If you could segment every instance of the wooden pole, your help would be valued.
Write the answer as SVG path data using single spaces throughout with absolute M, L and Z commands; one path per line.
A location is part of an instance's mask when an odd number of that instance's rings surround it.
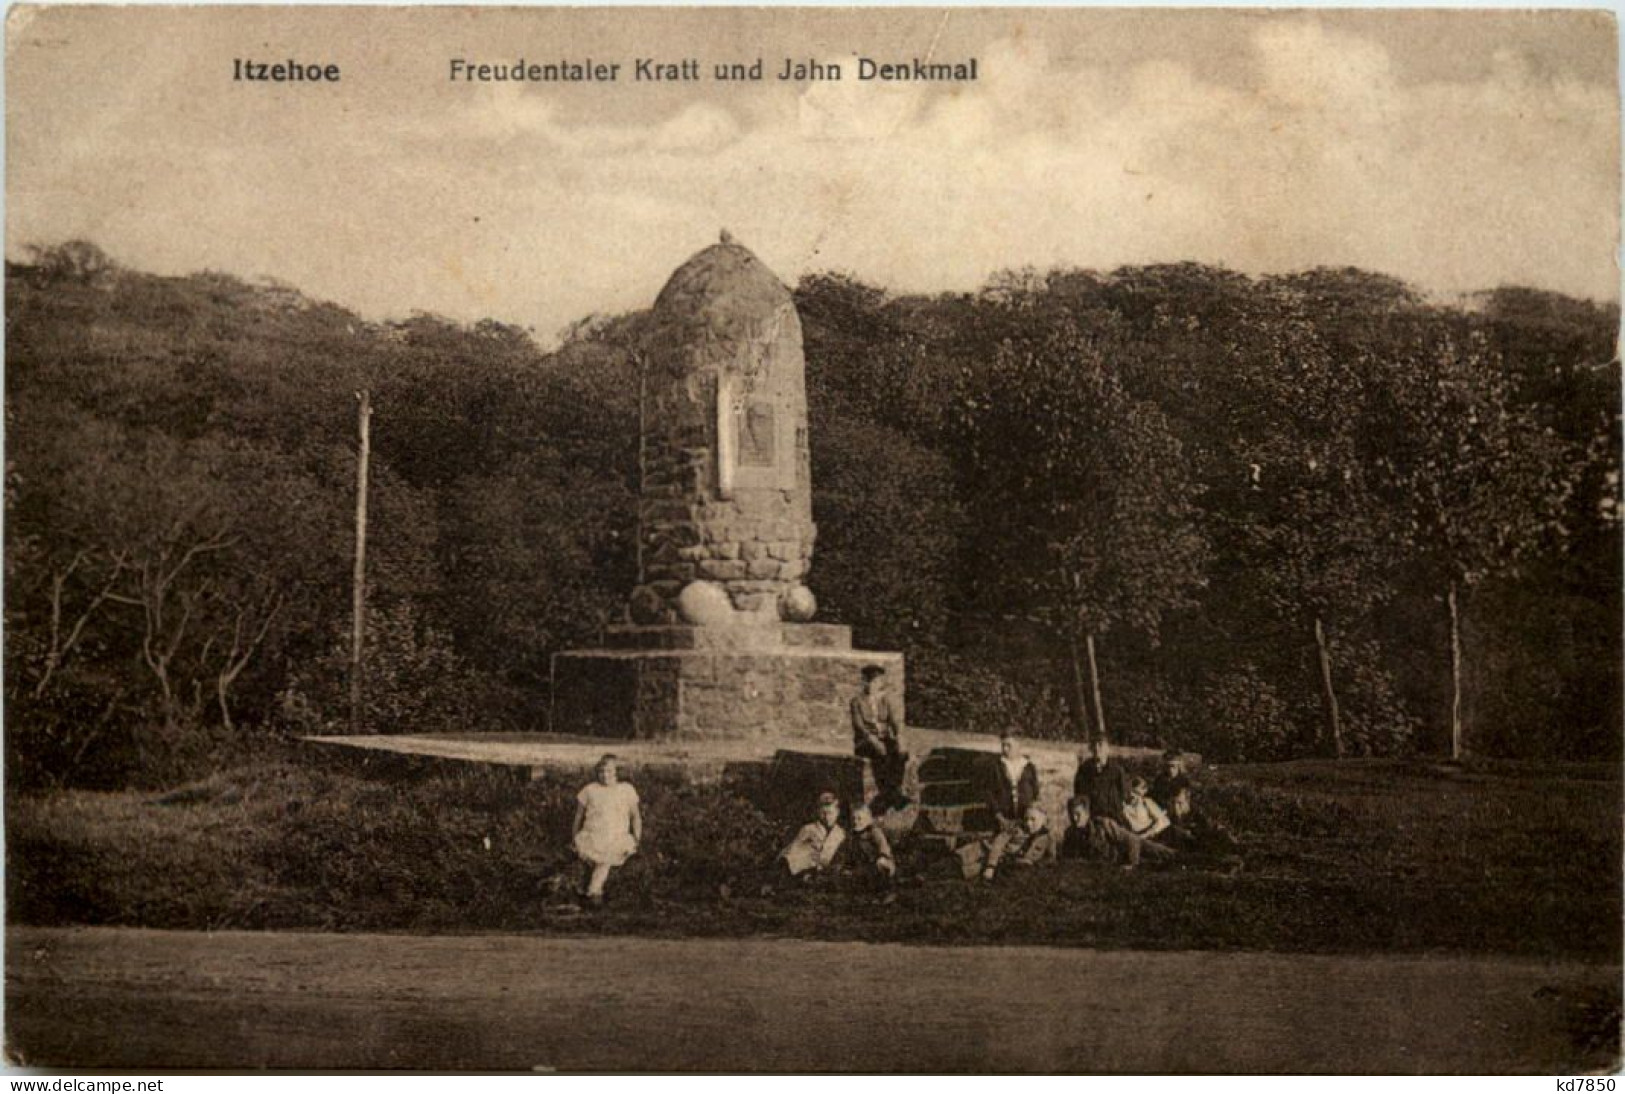
M 1074 730 L 1082 741 L 1086 742 L 1092 740 L 1091 716 L 1086 695 L 1082 666 L 1082 653 L 1075 632 L 1069 635 L 1069 658 L 1071 697 L 1071 706 Z
M 362 675 L 365 626 L 365 558 L 370 447 L 370 391 L 357 392 L 359 403 L 358 419 L 359 445 L 357 475 L 352 615 L 353 619 L 349 687 L 351 733 L 358 734 L 364 732 L 363 688 Z
M 1448 596 L 1451 630 L 1450 636 L 1451 646 L 1452 696 L 1451 719 L 1451 759 L 1461 760 L 1464 750 L 1464 731 L 1461 712 L 1461 642 L 1459 620 L 1459 608 L 1456 584 L 1453 580 L 1449 587 Z
M 1101 696 L 1094 635 L 1090 632 L 1086 632 L 1085 641 L 1095 713 L 1097 740 L 1103 741 L 1107 740 L 1107 728 Z

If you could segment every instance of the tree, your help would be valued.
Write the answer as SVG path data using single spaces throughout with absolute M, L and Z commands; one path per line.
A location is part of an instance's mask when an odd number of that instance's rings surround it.
M 1228 488 L 1213 491 L 1211 513 L 1233 531 L 1235 552 L 1246 558 L 1264 600 L 1292 632 L 1313 634 L 1327 751 L 1341 758 L 1350 746 L 1339 690 L 1333 631 L 1340 624 L 1350 632 L 1395 590 L 1390 575 L 1404 563 L 1391 530 L 1391 513 L 1375 491 L 1361 438 L 1372 377 L 1347 335 L 1369 336 L 1391 315 L 1414 306 L 1414 300 L 1391 280 L 1350 271 L 1318 272 L 1262 282 L 1255 291 L 1253 313 L 1244 325 L 1243 352 L 1236 353 L 1229 381 L 1215 396 L 1227 438 L 1220 443 Z
M 819 595 L 822 616 L 854 626 L 865 644 L 903 649 L 912 655 L 941 646 L 954 599 L 953 578 L 962 515 L 948 460 L 887 428 L 861 420 L 836 420 L 812 438 L 813 480 L 817 487 L 814 515 L 820 530 L 810 582 Z
M 1384 483 L 1385 500 L 1400 515 L 1399 541 L 1438 590 L 1448 610 L 1451 693 L 1451 756 L 1459 759 L 1467 749 L 1462 703 L 1464 668 L 1461 619 L 1465 594 L 1491 576 L 1515 572 L 1529 558 L 1562 542 L 1571 533 L 1564 521 L 1584 461 L 1558 434 L 1512 400 L 1504 363 L 1480 331 L 1460 332 L 1435 322 L 1410 326 L 1391 354 L 1373 356 L 1368 363 L 1381 377 L 1366 430 L 1368 457 Z
M 1034 311 L 1034 338 L 1001 344 L 990 367 L 972 382 L 964 401 L 976 471 L 978 522 L 991 541 L 982 549 L 988 562 L 986 588 L 1011 611 L 1042 624 L 1062 642 L 1069 671 L 1075 731 L 1089 733 L 1087 710 L 1093 709 L 1093 735 L 1106 737 L 1106 721 L 1100 698 L 1097 640 L 1124 625 L 1154 638 L 1166 613 L 1194 605 L 1210 549 L 1196 525 L 1196 484 L 1189 478 L 1180 445 L 1165 415 L 1155 405 L 1128 394 L 1112 364 L 1116 330 L 1109 326 L 1084 332 L 1069 315 Z

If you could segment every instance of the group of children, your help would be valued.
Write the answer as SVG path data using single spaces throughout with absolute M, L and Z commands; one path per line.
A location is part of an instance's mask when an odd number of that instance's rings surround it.
M 960 845 L 955 852 L 962 877 L 990 882 L 1006 870 L 1044 866 L 1058 860 L 1105 862 L 1129 871 L 1143 864 L 1181 864 L 1232 871 L 1240 870 L 1237 841 L 1220 824 L 1196 808 L 1180 753 L 1168 751 L 1154 783 L 1131 775 L 1113 758 L 1104 740 L 1091 745 L 1082 757 L 1067 805 L 1067 826 L 1057 839 L 1039 799 L 1040 785 L 1036 766 L 1018 750 L 1014 736 L 1005 734 L 987 786 L 987 801 L 996 821 L 995 831 Z M 874 804 L 852 803 L 847 827 L 841 823 L 842 801 L 832 792 L 819 795 L 816 818 L 801 827 L 773 861 L 775 872 L 802 886 L 839 878 L 881 892 L 888 901 L 898 876 L 898 860 L 876 814 L 907 803 L 889 777 Z M 595 768 L 595 780 L 579 791 L 573 831 L 573 848 L 587 869 L 586 900 L 600 905 L 610 873 L 635 854 L 643 835 L 638 795 L 632 785 L 619 781 L 616 757 L 606 754 Z
M 998 762 L 988 786 L 988 801 L 997 823 L 996 831 L 960 845 L 955 852 L 962 876 L 991 882 L 1004 870 L 1042 866 L 1060 860 L 1105 862 L 1132 871 L 1144 862 L 1239 870 L 1238 843 L 1224 827 L 1195 808 L 1190 781 L 1178 751 L 1167 751 L 1155 783 L 1130 775 L 1113 759 L 1106 741 L 1092 744 L 1080 764 L 1067 805 L 1067 827 L 1057 840 L 1039 798 L 1040 786 L 1036 765 L 1018 752 L 1014 737 L 1002 735 Z M 783 872 L 803 882 L 840 870 L 885 888 L 895 879 L 898 870 L 885 836 L 866 805 L 853 806 L 851 837 L 839 826 L 839 801 L 829 793 L 820 798 L 818 818 L 802 828 L 777 859 Z M 843 843 L 852 838 L 883 849 L 883 855 L 840 856 Z

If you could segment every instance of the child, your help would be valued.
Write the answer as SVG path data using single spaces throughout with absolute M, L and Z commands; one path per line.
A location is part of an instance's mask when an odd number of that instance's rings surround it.
M 612 869 L 623 865 L 637 850 L 642 835 L 642 822 L 638 795 L 631 784 L 618 781 L 618 760 L 613 754 L 605 754 L 595 766 L 596 780 L 582 788 L 577 797 L 578 806 L 573 823 L 573 843 L 576 854 L 591 868 L 585 897 L 595 906 L 603 903 L 605 885 Z
M 1113 819 L 1093 814 L 1089 797 L 1078 795 L 1067 802 L 1070 824 L 1061 842 L 1060 857 L 1064 860 L 1118 863 L 1126 870 L 1135 869 L 1144 857 L 1158 863 L 1171 861 L 1177 856 L 1174 851 L 1154 841 L 1141 838 Z
M 852 834 L 846 843 L 848 865 L 860 883 L 881 889 L 889 889 L 895 879 L 897 867 L 888 838 L 873 818 L 870 808 L 861 804 L 852 806 L 851 815 Z
M 831 867 L 846 838 L 846 834 L 839 824 L 840 801 L 834 794 L 826 792 L 818 797 L 818 818 L 803 826 L 790 843 L 779 855 L 779 860 L 790 877 L 806 884 L 823 876 Z
M 990 839 L 966 846 L 958 851 L 964 877 L 968 879 L 980 874 L 983 881 L 991 883 L 1002 865 L 1009 863 L 1019 867 L 1032 867 L 1049 863 L 1055 856 L 1055 841 L 1047 826 L 1047 815 L 1038 804 L 1027 806 L 1020 825 L 1005 828 Z
M 1109 744 L 1105 738 L 1101 738 L 1086 746 L 1074 779 L 1074 794 L 1090 799 L 1092 813 L 1098 817 L 1123 823 L 1122 810 L 1130 790 L 1129 774 L 1111 755 Z
M 1172 824 L 1163 839 L 1177 849 L 1196 851 L 1218 856 L 1233 856 L 1239 849 L 1238 840 L 1222 825 L 1194 806 L 1192 780 L 1184 773 L 1182 758 L 1177 751 L 1169 750 L 1164 757 L 1165 771 L 1152 786 L 1151 797 L 1165 808 Z
M 1163 755 L 1163 768 L 1152 784 L 1149 793 L 1150 797 L 1172 814 L 1175 801 L 1181 792 L 1189 792 L 1190 778 L 1184 771 L 1183 755 L 1176 749 L 1166 749 Z
M 1028 807 L 1036 802 L 1040 793 L 1038 771 L 1029 757 L 1022 753 L 1013 733 L 1007 730 L 1001 733 L 999 742 L 1000 752 L 988 789 L 988 802 L 1002 830 L 1020 828 Z
M 861 670 L 861 692 L 851 701 L 850 712 L 854 736 L 854 754 L 869 762 L 878 790 L 874 805 L 877 810 L 901 810 L 910 804 L 902 789 L 908 757 L 901 747 L 901 722 L 895 705 L 886 691 L 885 668 L 870 664 Z
M 1144 778 L 1136 777 L 1130 782 L 1130 792 L 1123 806 L 1123 821 L 1128 830 L 1142 839 L 1154 839 L 1169 828 L 1170 822 L 1164 810 L 1148 796 L 1148 784 Z

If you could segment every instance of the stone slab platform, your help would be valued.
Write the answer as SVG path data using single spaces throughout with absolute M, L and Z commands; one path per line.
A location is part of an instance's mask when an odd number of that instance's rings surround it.
M 725 740 L 614 740 L 598 737 L 540 734 L 473 733 L 444 735 L 311 736 L 301 740 L 336 757 L 414 760 L 450 764 L 467 763 L 508 767 L 533 778 L 552 773 L 586 774 L 606 751 L 614 751 L 630 779 L 643 768 L 680 768 L 697 781 L 718 781 L 729 764 L 768 763 L 781 751 L 840 757 L 850 756 L 850 742 L 821 742 L 771 736 Z M 1068 795 L 1078 759 L 1075 742 L 1022 740 L 1023 751 L 1031 757 L 1046 789 L 1063 787 Z M 903 745 L 917 760 L 936 749 L 973 749 L 997 752 L 997 735 L 910 727 L 904 730 Z M 1113 752 L 1128 761 L 1150 762 L 1160 753 L 1153 749 L 1118 747 Z

